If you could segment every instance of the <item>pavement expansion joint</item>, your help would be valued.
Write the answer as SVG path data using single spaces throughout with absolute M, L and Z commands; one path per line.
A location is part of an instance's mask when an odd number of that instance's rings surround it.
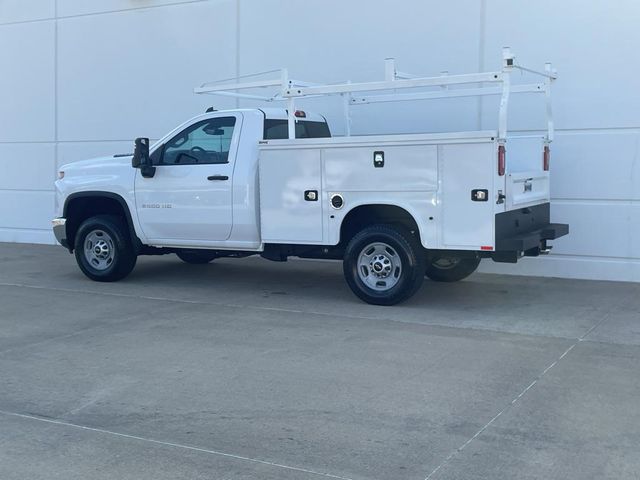
M 300 467 L 292 466 L 264 460 L 194 446 L 181 444 L 112 431 L 99 428 L 91 427 L 42 416 L 30 414 L 24 414 L 8 411 L 0 410 L 1 415 L 36 421 L 98 433 L 133 440 L 140 441 L 162 446 L 182 449 L 219 456 L 255 463 L 322 477 L 343 480 L 353 480 L 347 477 L 313 470 Z
M 436 467 L 425 478 L 425 480 L 430 480 L 458 454 L 462 451 L 486 430 L 499 418 L 510 409 L 528 393 L 545 375 L 561 361 L 579 344 L 584 341 L 586 337 L 609 318 L 609 313 L 607 313 L 596 323 L 592 326 L 583 334 L 578 338 L 554 361 L 550 364 L 525 388 L 515 397 L 511 401 L 472 436 L 466 441 L 454 450 Z

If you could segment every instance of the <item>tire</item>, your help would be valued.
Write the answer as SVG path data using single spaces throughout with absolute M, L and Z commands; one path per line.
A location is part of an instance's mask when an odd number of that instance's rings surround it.
M 416 238 L 406 229 L 383 224 L 379 224 L 365 228 L 353 237 L 348 244 L 344 255 L 343 268 L 346 281 L 355 295 L 369 304 L 390 306 L 408 299 L 421 287 L 424 277 L 425 261 L 422 247 Z
M 476 271 L 481 260 L 480 258 L 466 258 L 439 256 L 432 259 L 426 265 L 425 275 L 433 281 L 442 282 L 457 282 L 467 277 Z
M 204 250 L 199 251 L 195 250 L 184 250 L 175 253 L 180 259 L 186 263 L 191 264 L 206 264 L 218 257 L 215 252 Z
M 119 280 L 127 276 L 133 269 L 137 261 L 137 257 L 132 244 L 128 228 L 122 218 L 114 215 L 98 215 L 85 220 L 80 226 L 75 237 L 75 257 L 79 267 L 86 276 L 94 281 L 111 282 Z

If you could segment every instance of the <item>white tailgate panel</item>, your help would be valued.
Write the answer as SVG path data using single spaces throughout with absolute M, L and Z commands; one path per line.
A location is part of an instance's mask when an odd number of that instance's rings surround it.
M 481 144 L 470 144 L 442 145 L 439 159 L 442 214 L 442 247 L 449 249 L 467 249 L 480 250 L 480 246 L 494 246 L 494 206 L 496 195 L 493 185 L 494 173 L 497 167 L 494 143 L 483 143 Z M 471 193 L 473 189 L 487 189 L 489 201 L 484 202 L 471 201 Z
M 510 137 L 507 142 L 506 151 L 506 164 L 507 168 L 506 187 L 506 211 L 548 202 L 550 198 L 550 191 L 549 172 L 543 171 L 543 155 L 544 139 L 540 137 Z
M 280 150 L 264 150 L 260 152 L 259 167 L 260 190 L 261 234 L 264 243 L 323 243 L 323 227 L 322 202 L 320 198 L 316 201 L 306 201 L 303 194 L 307 190 L 316 190 L 321 198 L 322 187 L 321 182 L 321 161 L 320 150 L 312 149 L 284 149 Z
M 507 177 L 506 190 L 507 210 L 511 210 L 539 204 L 550 202 L 550 185 L 549 172 L 541 171 L 510 173 Z
M 337 148 L 328 148 L 323 150 L 325 174 L 325 188 L 329 193 L 347 191 L 372 191 L 376 192 L 391 191 L 435 191 L 437 187 L 437 147 L 432 145 L 415 145 L 411 146 L 380 146 Z M 384 152 L 384 167 L 375 169 L 373 162 L 373 155 L 376 150 Z

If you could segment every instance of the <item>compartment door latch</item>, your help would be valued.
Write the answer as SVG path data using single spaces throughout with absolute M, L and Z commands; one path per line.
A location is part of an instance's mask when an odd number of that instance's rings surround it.
M 489 195 L 488 190 L 486 189 L 475 189 L 471 191 L 471 200 L 473 201 L 480 202 L 484 202 L 488 201 Z

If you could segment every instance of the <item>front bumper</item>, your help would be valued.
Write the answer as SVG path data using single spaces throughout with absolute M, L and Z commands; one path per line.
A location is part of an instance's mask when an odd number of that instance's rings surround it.
M 496 215 L 495 232 L 496 238 L 495 251 L 492 256 L 494 261 L 514 263 L 522 256 L 537 256 L 548 251 L 547 241 L 569 234 L 569 224 L 550 223 L 550 203 L 543 204 L 501 213 Z
M 52 224 L 53 232 L 57 241 L 65 248 L 69 248 L 66 231 L 66 218 L 60 217 L 52 219 Z

